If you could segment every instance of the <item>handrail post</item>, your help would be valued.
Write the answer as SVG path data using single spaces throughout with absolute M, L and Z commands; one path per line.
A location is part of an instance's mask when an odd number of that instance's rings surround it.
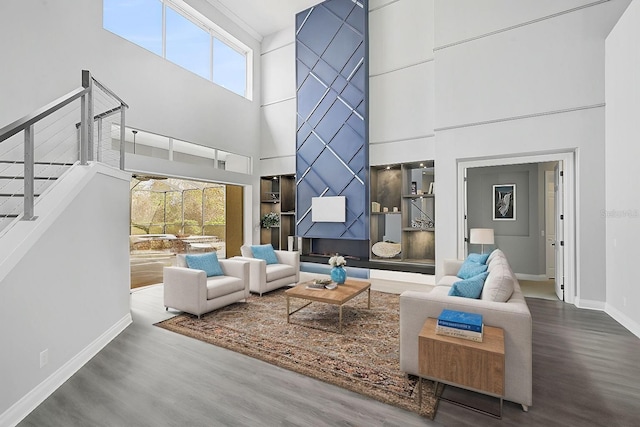
M 90 161 L 96 160 L 94 158 L 94 112 L 93 89 L 93 82 L 91 78 L 89 78 L 89 90 L 87 94 L 87 118 L 88 120 L 87 125 L 88 129 L 87 152 L 87 160 Z
M 81 98 L 81 126 L 80 149 L 80 165 L 87 165 L 88 160 L 89 130 L 88 122 L 91 121 L 93 116 L 89 116 L 88 105 L 88 97 L 85 93 Z M 82 70 L 82 86 L 87 89 L 90 85 L 90 74 L 88 70 Z
M 126 144 L 125 139 L 126 135 L 125 130 L 126 132 L 125 125 L 126 121 L 125 120 L 125 112 L 126 108 L 125 108 L 124 104 L 121 104 L 120 115 L 120 170 L 125 170 L 125 146 Z
M 97 142 L 96 159 L 94 159 L 98 162 L 102 162 L 102 150 L 103 128 L 103 120 L 100 116 L 97 120 Z
M 23 220 L 31 221 L 37 218 L 34 215 L 34 126 L 31 125 L 24 129 L 25 136 L 24 141 L 24 192 L 24 213 Z

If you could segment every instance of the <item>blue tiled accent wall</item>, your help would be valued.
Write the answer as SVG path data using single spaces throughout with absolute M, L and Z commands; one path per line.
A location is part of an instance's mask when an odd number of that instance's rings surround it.
M 365 240 L 369 238 L 368 214 L 369 196 L 368 167 L 368 116 L 367 97 L 368 89 L 367 40 L 368 1 L 328 0 L 296 15 L 297 132 L 296 147 L 296 234 L 301 237 Z M 346 223 L 311 222 L 311 198 L 326 196 L 346 196 Z

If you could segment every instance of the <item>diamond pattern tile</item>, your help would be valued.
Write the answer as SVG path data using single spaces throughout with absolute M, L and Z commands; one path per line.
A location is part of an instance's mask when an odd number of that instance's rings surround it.
M 369 236 L 368 217 L 368 153 L 366 105 L 366 25 L 368 2 L 357 0 L 328 0 L 296 15 L 297 137 L 296 141 L 297 205 L 297 235 L 303 237 L 354 239 L 366 240 Z M 311 198 L 322 196 L 347 196 L 346 223 L 312 223 L 310 214 Z

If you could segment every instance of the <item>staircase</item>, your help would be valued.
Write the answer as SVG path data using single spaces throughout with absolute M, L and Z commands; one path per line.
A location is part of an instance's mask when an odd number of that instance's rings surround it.
M 30 114 L 0 129 L 0 234 L 18 220 L 34 220 L 34 205 L 64 174 L 68 169 L 77 164 L 85 165 L 90 161 L 98 161 L 122 169 L 124 164 L 124 142 L 125 111 L 128 106 L 119 97 L 84 70 L 82 74 L 82 86 Z
M 24 211 L 24 162 L 20 161 L 14 161 L 0 160 L 0 230 L 6 227 Z M 50 163 L 34 162 L 34 197 L 38 199 L 55 181 L 59 179 L 62 175 L 73 163 L 54 162 Z

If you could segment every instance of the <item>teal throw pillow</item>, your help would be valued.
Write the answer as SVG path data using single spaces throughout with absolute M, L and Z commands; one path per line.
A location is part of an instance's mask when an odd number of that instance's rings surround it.
M 252 253 L 255 258 L 266 260 L 266 264 L 278 264 L 279 262 L 275 253 L 274 249 L 271 244 L 266 244 L 264 245 L 257 245 L 251 246 Z
M 467 256 L 467 260 L 478 263 L 482 264 L 486 264 L 487 261 L 490 255 L 490 253 L 484 254 L 471 253 Z
M 207 277 L 218 276 L 224 275 L 222 268 L 219 263 L 216 253 L 212 252 L 204 254 L 188 254 L 185 256 L 186 262 L 188 267 L 192 269 L 196 269 L 205 271 Z
M 487 271 L 488 266 L 480 263 L 475 262 L 469 259 L 464 261 L 457 274 L 457 278 L 458 277 L 462 279 L 467 279 L 478 275 Z
M 455 296 L 478 299 L 481 295 L 484 284 L 489 272 L 485 272 L 476 276 L 463 280 L 454 283 L 451 288 L 448 294 L 450 296 Z

